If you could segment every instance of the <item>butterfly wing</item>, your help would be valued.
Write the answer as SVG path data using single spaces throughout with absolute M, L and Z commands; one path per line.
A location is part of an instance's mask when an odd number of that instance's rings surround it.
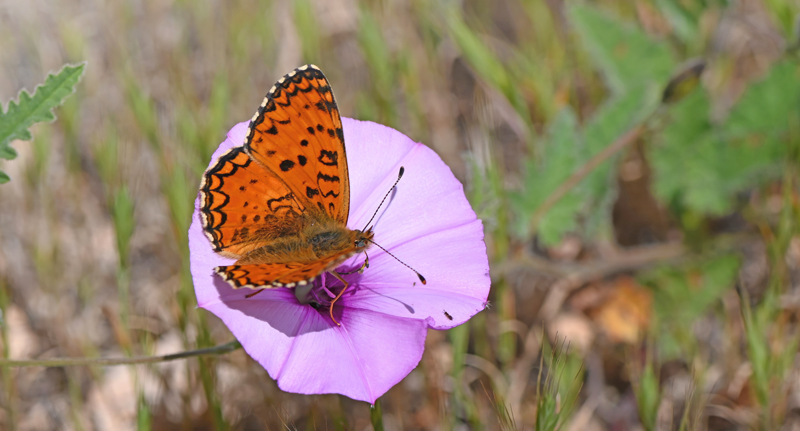
M 349 213 L 349 178 L 341 119 L 332 91 L 326 78 L 316 66 L 306 64 L 281 78 L 270 90 L 250 124 L 244 148 L 250 156 L 284 180 L 295 196 L 308 202 L 345 226 Z
M 321 273 L 337 265 L 352 254 L 353 250 L 346 250 L 319 260 L 307 263 L 281 263 L 234 265 L 216 267 L 215 271 L 223 277 L 233 288 L 259 288 L 292 287 L 309 283 Z
M 235 147 L 219 158 L 216 164 L 204 174 L 200 190 L 201 198 L 201 216 L 204 232 L 211 242 L 215 251 L 227 257 L 238 258 L 255 249 L 277 238 L 297 233 L 304 226 L 304 208 L 284 182 L 272 172 L 255 162 L 247 155 L 242 147 Z

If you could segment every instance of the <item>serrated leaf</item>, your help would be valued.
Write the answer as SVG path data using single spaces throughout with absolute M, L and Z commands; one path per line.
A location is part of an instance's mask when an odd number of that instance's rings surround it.
M 40 122 L 49 122 L 54 120 L 55 116 L 52 110 L 61 104 L 65 98 L 73 92 L 84 71 L 85 63 L 77 65 L 65 65 L 57 74 L 49 74 L 44 84 L 36 87 L 32 96 L 23 89 L 19 94 L 18 101 L 11 100 L 5 110 L 0 104 L 0 157 L 10 159 L 15 157 L 16 153 L 9 145 L 12 140 L 30 140 L 32 136 L 28 129 L 34 124 Z
M 583 159 L 587 160 L 613 143 L 634 125 L 641 121 L 654 110 L 658 103 L 659 97 L 656 91 L 649 92 L 642 88 L 641 91 L 629 91 L 608 101 L 601 106 L 586 126 L 583 132 L 586 154 Z M 590 233 L 611 232 L 611 210 L 616 194 L 616 183 L 613 169 L 620 157 L 618 153 L 599 166 L 583 180 L 579 186 L 587 203 L 587 211 L 584 218 L 587 229 Z
M 633 91 L 613 98 L 601 107 L 582 131 L 578 126 L 574 114 L 566 109 L 559 114 L 551 125 L 544 143 L 541 156 L 535 161 L 527 161 L 523 192 L 511 196 L 511 201 L 518 213 L 518 233 L 527 237 L 530 217 L 549 196 L 555 190 L 592 157 L 613 143 L 633 125 L 639 122 L 657 106 L 659 94 L 643 91 Z M 611 168 L 620 156 L 616 155 L 600 165 L 547 211 L 539 221 L 537 232 L 545 245 L 556 244 L 564 233 L 578 230 L 578 220 L 584 220 L 584 226 L 593 231 L 611 228 L 611 207 L 615 195 L 614 179 Z
M 594 60 L 602 70 L 609 85 L 614 93 L 620 93 L 647 84 L 660 86 L 668 80 L 675 67 L 675 63 L 666 43 L 661 43 L 654 40 L 641 30 L 594 7 L 583 5 L 575 5 L 569 9 L 569 15 L 579 34 L 582 42 Z
M 649 158 L 653 169 L 653 185 L 656 196 L 665 202 L 678 203 L 692 210 L 707 214 L 722 215 L 732 210 L 735 194 L 744 190 L 755 187 L 780 173 L 779 165 L 785 154 L 785 145 L 777 135 L 780 130 L 779 123 L 784 123 L 783 132 L 788 126 L 788 117 L 792 112 L 771 113 L 771 107 L 765 105 L 776 101 L 774 97 L 758 95 L 743 98 L 742 102 L 750 104 L 745 108 L 734 107 L 734 112 L 739 112 L 733 121 L 729 119 L 721 128 L 712 124 L 710 118 L 710 102 L 705 92 L 697 91 L 669 109 L 670 122 L 652 150 Z M 757 84 L 746 93 L 765 91 L 764 86 Z M 759 111 L 776 118 L 760 118 Z M 797 97 L 795 92 L 786 98 Z
M 786 131 L 790 123 L 791 116 L 797 119 L 800 109 L 800 70 L 797 64 L 791 61 L 783 61 L 773 66 L 763 80 L 750 85 L 742 97 L 733 108 L 725 124 L 726 131 L 732 136 L 745 136 L 758 133 L 776 136 Z
M 16 158 L 18 154 L 12 147 L 8 146 L 2 147 L 4 146 L 0 146 L 0 158 L 11 160 Z
M 526 162 L 524 185 L 522 192 L 510 195 L 510 199 L 518 214 L 518 232 L 523 237 L 528 235 L 529 218 L 552 192 L 562 184 L 579 166 L 580 155 L 577 119 L 570 109 L 564 109 L 559 113 L 551 124 L 541 148 L 541 157 Z M 575 230 L 577 226 L 577 214 L 582 207 L 582 197 L 574 190 L 556 203 L 539 221 L 538 232 L 543 243 L 551 244 L 558 242 L 564 233 Z

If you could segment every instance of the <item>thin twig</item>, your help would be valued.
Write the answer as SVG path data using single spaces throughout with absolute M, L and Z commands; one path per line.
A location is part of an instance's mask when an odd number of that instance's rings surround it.
M 531 235 L 535 235 L 542 217 L 573 188 L 578 185 L 581 181 L 601 164 L 620 151 L 633 143 L 641 134 L 645 128 L 645 122 L 642 122 L 621 136 L 614 142 L 595 155 L 584 164 L 554 190 L 542 203 L 536 210 L 531 217 L 530 226 Z
M 241 344 L 236 340 L 228 343 L 208 348 L 187 351 L 166 355 L 111 358 L 58 358 L 46 359 L 16 360 L 0 358 L 0 367 L 22 367 L 35 366 L 54 367 L 77 366 L 106 366 L 140 364 L 165 362 L 197 356 L 226 354 L 240 348 Z
M 673 242 L 660 244 L 630 247 L 621 250 L 610 258 L 572 263 L 563 263 L 555 262 L 527 252 L 513 259 L 498 265 L 492 272 L 492 279 L 499 279 L 521 271 L 532 271 L 558 279 L 550 287 L 539 312 L 539 317 L 546 322 L 556 315 L 567 296 L 574 290 L 593 280 L 598 280 L 619 273 L 639 270 L 650 266 L 689 259 L 694 253 L 681 243 Z M 754 241 L 759 241 L 759 237 L 745 232 L 738 234 L 722 235 L 717 238 L 703 251 L 696 251 L 697 255 L 726 253 L 737 250 Z
M 492 277 L 505 277 L 521 271 L 533 271 L 548 276 L 558 278 L 567 278 L 578 281 L 588 281 L 621 272 L 640 269 L 654 263 L 662 263 L 680 257 L 688 255 L 688 251 L 683 244 L 675 242 L 669 243 L 635 246 L 622 249 L 609 258 L 569 263 L 553 261 L 531 253 L 525 253 L 494 268 L 492 272 Z

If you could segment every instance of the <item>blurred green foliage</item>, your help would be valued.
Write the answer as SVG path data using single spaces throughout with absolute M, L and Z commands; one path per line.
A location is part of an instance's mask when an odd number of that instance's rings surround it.
M 800 70 L 793 60 L 785 60 L 772 68 L 765 78 L 749 87 L 724 121 L 716 122 L 712 120 L 709 96 L 704 91 L 698 90 L 682 101 L 668 108 L 667 123 L 663 125 L 664 130 L 653 147 L 651 157 L 655 173 L 654 192 L 668 204 L 711 215 L 722 215 L 733 209 L 737 193 L 752 189 L 780 177 L 781 167 L 788 155 L 787 137 L 791 127 L 800 121 Z
M 644 284 L 654 289 L 654 321 L 651 329 L 653 334 L 657 334 L 655 341 L 663 360 L 669 360 L 696 353 L 698 349 L 692 332 L 694 322 L 706 313 L 709 308 L 718 303 L 723 294 L 729 290 L 737 274 L 739 264 L 738 259 L 732 256 L 722 256 L 686 266 L 676 267 L 662 267 L 640 275 L 639 279 Z M 688 352 L 682 349 L 691 349 Z

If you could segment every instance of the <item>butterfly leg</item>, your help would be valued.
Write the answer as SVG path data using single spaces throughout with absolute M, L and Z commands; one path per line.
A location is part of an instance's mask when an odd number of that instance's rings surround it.
M 349 285 L 340 274 L 335 271 L 329 271 L 330 275 L 331 274 L 339 280 L 344 284 L 344 286 L 337 296 L 331 301 L 330 308 L 330 316 L 333 321 L 338 325 L 336 326 L 342 326 L 334 317 L 333 313 L 334 305 L 337 301 L 344 293 L 347 289 Z
M 252 293 L 245 295 L 245 298 L 248 299 L 256 295 L 266 289 L 260 289 Z
M 361 267 L 355 270 L 349 272 L 343 273 L 339 273 L 339 275 L 350 275 L 356 273 L 363 274 L 364 270 L 369 267 L 369 262 L 368 255 L 367 255 L 364 262 Z

